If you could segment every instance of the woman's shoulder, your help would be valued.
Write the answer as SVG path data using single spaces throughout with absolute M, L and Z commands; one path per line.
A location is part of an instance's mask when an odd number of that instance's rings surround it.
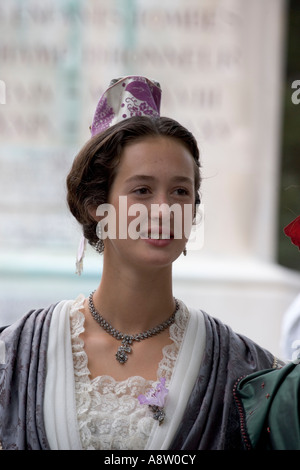
M 51 321 L 53 314 L 61 312 L 63 309 L 69 311 L 80 304 L 84 298 L 83 294 L 80 294 L 76 299 L 62 300 L 54 302 L 45 307 L 34 308 L 21 315 L 19 318 L 10 324 L 4 325 L 0 325 L 0 339 L 2 342 L 9 343 L 18 342 L 20 338 L 43 334 L 50 328 Z
M 228 358 L 228 361 L 235 363 L 241 361 L 249 364 L 250 368 L 256 369 L 273 368 L 284 364 L 270 351 L 263 346 L 257 343 L 245 334 L 238 333 L 228 324 L 214 316 L 199 308 L 188 308 L 192 316 L 201 316 L 206 332 L 206 351 L 210 354 L 218 354 Z
M 0 323 L 0 334 L 6 330 L 17 330 L 23 328 L 24 324 L 30 324 L 34 325 L 37 320 L 37 327 L 39 322 L 39 321 L 43 321 L 47 318 L 51 317 L 55 309 L 61 310 L 66 307 L 69 309 L 78 308 L 83 302 L 85 298 L 84 294 L 80 294 L 74 299 L 67 299 L 56 301 L 46 306 L 41 307 L 37 308 L 33 308 L 25 313 L 21 314 L 20 317 L 10 324 L 2 325 Z
M 32 309 L 23 315 L 10 325 L 0 327 L 0 367 L 6 365 L 13 364 L 17 357 L 31 356 L 32 345 L 35 344 L 35 351 L 46 351 L 47 349 L 49 334 L 55 319 L 57 324 L 57 319 L 64 317 L 67 318 L 73 308 L 80 308 L 81 303 L 85 300 L 82 294 L 75 299 L 67 300 L 62 300 L 51 304 L 46 307 Z

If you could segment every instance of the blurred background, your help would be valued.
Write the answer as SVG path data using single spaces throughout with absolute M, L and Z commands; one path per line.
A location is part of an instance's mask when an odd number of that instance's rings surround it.
M 160 82 L 163 92 L 161 114 L 177 119 L 195 134 L 201 151 L 203 183 L 201 193 L 204 210 L 204 244 L 201 251 L 191 251 L 174 264 L 174 293 L 189 305 L 201 308 L 279 355 L 282 321 L 286 310 L 300 292 L 300 253 L 283 233 L 283 228 L 300 213 L 300 105 L 292 103 L 292 83 L 300 78 L 300 2 L 296 0 L 157 0 L 43 0 L 11 0 L 0 4 L 0 320 L 1 325 L 9 324 L 30 309 L 43 307 L 64 299 L 75 298 L 81 292 L 87 295 L 97 286 L 101 276 L 101 258 L 89 246 L 84 260 L 84 271 L 80 277 L 75 275 L 75 258 L 82 231 L 67 210 L 65 180 L 75 155 L 89 138 L 89 129 L 98 100 L 112 78 L 133 74 L 145 75 Z

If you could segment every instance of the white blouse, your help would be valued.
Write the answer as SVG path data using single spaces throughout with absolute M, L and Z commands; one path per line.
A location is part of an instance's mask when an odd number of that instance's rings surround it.
M 83 450 L 141 450 L 145 448 L 153 427 L 158 425 L 148 405 L 140 404 L 137 397 L 156 385 L 161 377 L 166 379 L 166 387 L 168 388 L 189 317 L 189 309 L 181 302 L 175 317 L 175 321 L 169 328 L 170 337 L 172 344 L 163 347 L 163 357 L 158 367 L 156 383 L 138 376 L 131 377 L 123 381 L 117 381 L 109 376 L 100 376 L 91 380 L 88 368 L 88 359 L 84 349 L 84 342 L 79 336 L 84 330 L 84 314 L 79 310 L 83 308 L 84 296 L 79 296 L 70 308 L 71 338 L 75 380 L 75 395 L 79 433 Z M 165 422 L 168 418 L 166 415 Z

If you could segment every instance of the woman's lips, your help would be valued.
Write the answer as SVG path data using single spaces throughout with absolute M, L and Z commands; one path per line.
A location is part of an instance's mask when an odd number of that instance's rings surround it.
M 141 233 L 140 237 L 147 243 L 153 246 L 158 247 L 163 247 L 167 246 L 171 243 L 174 238 L 173 232 L 171 231 L 164 231 L 160 228 L 154 229 L 156 228 L 152 228 L 152 232 L 150 231 L 147 233 Z
M 153 246 L 158 247 L 165 247 L 169 245 L 173 240 L 173 238 L 160 239 L 148 238 L 144 238 L 143 240 L 147 243 Z

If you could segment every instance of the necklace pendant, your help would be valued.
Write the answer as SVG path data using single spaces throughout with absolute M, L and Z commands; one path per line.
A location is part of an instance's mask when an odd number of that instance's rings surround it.
M 128 353 L 131 353 L 132 349 L 131 348 L 128 344 L 125 343 L 119 347 L 117 353 L 116 352 L 116 357 L 117 361 L 121 364 L 125 364 L 128 358 Z

